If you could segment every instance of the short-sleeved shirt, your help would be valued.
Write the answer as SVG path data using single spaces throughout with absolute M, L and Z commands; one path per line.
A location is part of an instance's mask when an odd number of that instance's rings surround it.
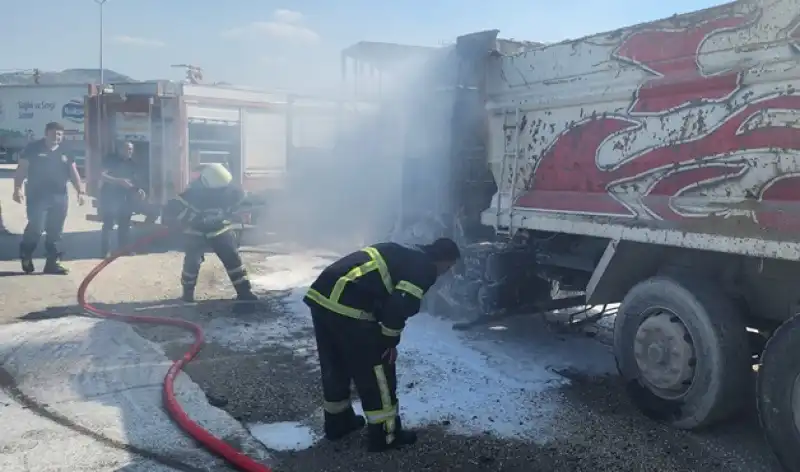
M 104 183 L 102 188 L 105 195 L 125 195 L 137 191 L 139 184 L 138 167 L 136 162 L 132 159 L 123 157 L 116 155 L 109 155 L 104 159 L 103 166 L 104 171 L 108 173 L 111 177 L 130 180 L 134 185 L 135 189 L 128 189 L 116 184 Z
M 45 140 L 41 139 L 30 143 L 21 153 L 20 158 L 28 161 L 27 184 L 26 193 L 31 196 L 54 194 L 67 194 L 67 184 L 71 177 L 71 168 L 74 161 L 60 145 L 53 150 L 46 144 Z

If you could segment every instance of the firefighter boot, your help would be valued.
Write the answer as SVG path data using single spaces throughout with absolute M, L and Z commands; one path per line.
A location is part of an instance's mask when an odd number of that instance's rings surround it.
M 188 303 L 191 303 L 195 301 L 194 294 L 194 287 L 190 286 L 183 286 L 181 300 Z
M 65 267 L 59 262 L 58 258 L 54 257 L 48 257 L 46 261 L 45 265 L 43 269 L 43 273 L 47 274 L 56 275 L 65 275 L 69 274 L 69 270 Z
M 364 417 L 360 415 L 356 415 L 352 408 L 350 408 L 342 412 L 333 414 L 334 413 L 324 412 L 324 430 L 326 439 L 333 441 L 339 440 L 352 433 L 362 429 L 365 425 L 366 421 Z
M 393 432 L 387 432 L 387 425 L 390 423 L 374 424 L 368 425 L 368 452 L 380 452 L 392 449 L 396 449 L 408 445 L 413 445 L 417 439 L 417 435 L 415 432 L 403 430 L 400 418 L 399 416 L 395 418 Z
M 257 308 L 258 297 L 249 289 L 242 289 L 241 291 L 237 291 L 237 295 L 236 302 L 233 308 L 233 312 L 236 314 L 249 314 L 255 312 Z

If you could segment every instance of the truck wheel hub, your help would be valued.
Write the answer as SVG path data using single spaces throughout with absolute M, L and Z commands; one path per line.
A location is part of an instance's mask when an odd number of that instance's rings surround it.
M 690 337 L 685 327 L 678 317 L 671 314 L 660 312 L 646 318 L 639 327 L 635 337 L 634 348 L 634 354 L 641 376 L 655 394 L 666 399 L 673 399 L 684 394 L 690 385 L 694 372 L 694 355 Z

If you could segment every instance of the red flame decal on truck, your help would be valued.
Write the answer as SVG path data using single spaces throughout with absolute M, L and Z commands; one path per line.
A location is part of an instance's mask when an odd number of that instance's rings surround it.
M 714 33 L 744 27 L 750 21 L 740 15 L 720 18 L 679 29 L 637 31 L 624 38 L 614 53 L 616 59 L 635 64 L 657 75 L 641 84 L 626 115 L 601 116 L 573 125 L 562 133 L 542 154 L 526 186 L 530 190 L 517 200 L 517 206 L 542 210 L 630 217 L 645 214 L 652 218 L 676 221 L 692 216 L 674 209 L 670 199 L 700 184 L 740 179 L 749 172 L 761 172 L 755 154 L 800 152 L 800 129 L 777 121 L 762 120 L 755 126 L 748 126 L 753 117 L 768 110 L 800 111 L 800 96 L 790 89 L 782 94 L 775 92 L 768 96 L 748 96 L 749 103 L 743 103 L 740 74 L 730 71 L 708 76 L 702 73 L 697 61 L 700 46 Z M 701 111 L 695 107 L 710 102 L 729 108 L 731 114 L 706 131 L 688 139 L 678 137 L 663 139 L 663 145 L 648 148 L 617 165 L 600 168 L 597 163 L 600 148 L 614 139 L 622 158 L 625 145 L 619 137 L 642 129 L 644 119 L 678 113 L 696 118 Z M 787 202 L 800 202 L 800 176 L 786 176 L 795 172 L 791 169 L 782 169 L 782 175 L 765 178 L 753 188 L 754 194 L 747 197 L 764 204 L 754 206 L 752 218 L 762 225 L 800 228 L 800 217 L 793 222 L 784 210 Z M 794 170 L 800 175 L 800 157 Z M 744 155 L 748 151 L 754 152 L 748 160 Z
M 630 114 L 647 114 L 667 111 L 688 103 L 719 100 L 729 97 L 739 86 L 740 74 L 730 71 L 725 71 L 719 74 L 704 75 L 697 61 L 699 50 L 704 41 L 713 34 L 730 29 L 740 28 L 747 23 L 747 18 L 734 16 L 721 18 L 701 23 L 693 27 L 671 30 L 649 30 L 637 31 L 628 36 L 615 51 L 614 55 L 617 59 L 632 63 L 656 75 L 641 85 L 629 110 Z

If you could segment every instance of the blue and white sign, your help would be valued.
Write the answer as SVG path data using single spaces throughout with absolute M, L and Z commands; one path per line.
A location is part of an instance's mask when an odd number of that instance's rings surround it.
M 84 123 L 85 113 L 83 100 L 73 99 L 63 105 L 61 113 L 63 119 L 67 120 L 74 123 Z

